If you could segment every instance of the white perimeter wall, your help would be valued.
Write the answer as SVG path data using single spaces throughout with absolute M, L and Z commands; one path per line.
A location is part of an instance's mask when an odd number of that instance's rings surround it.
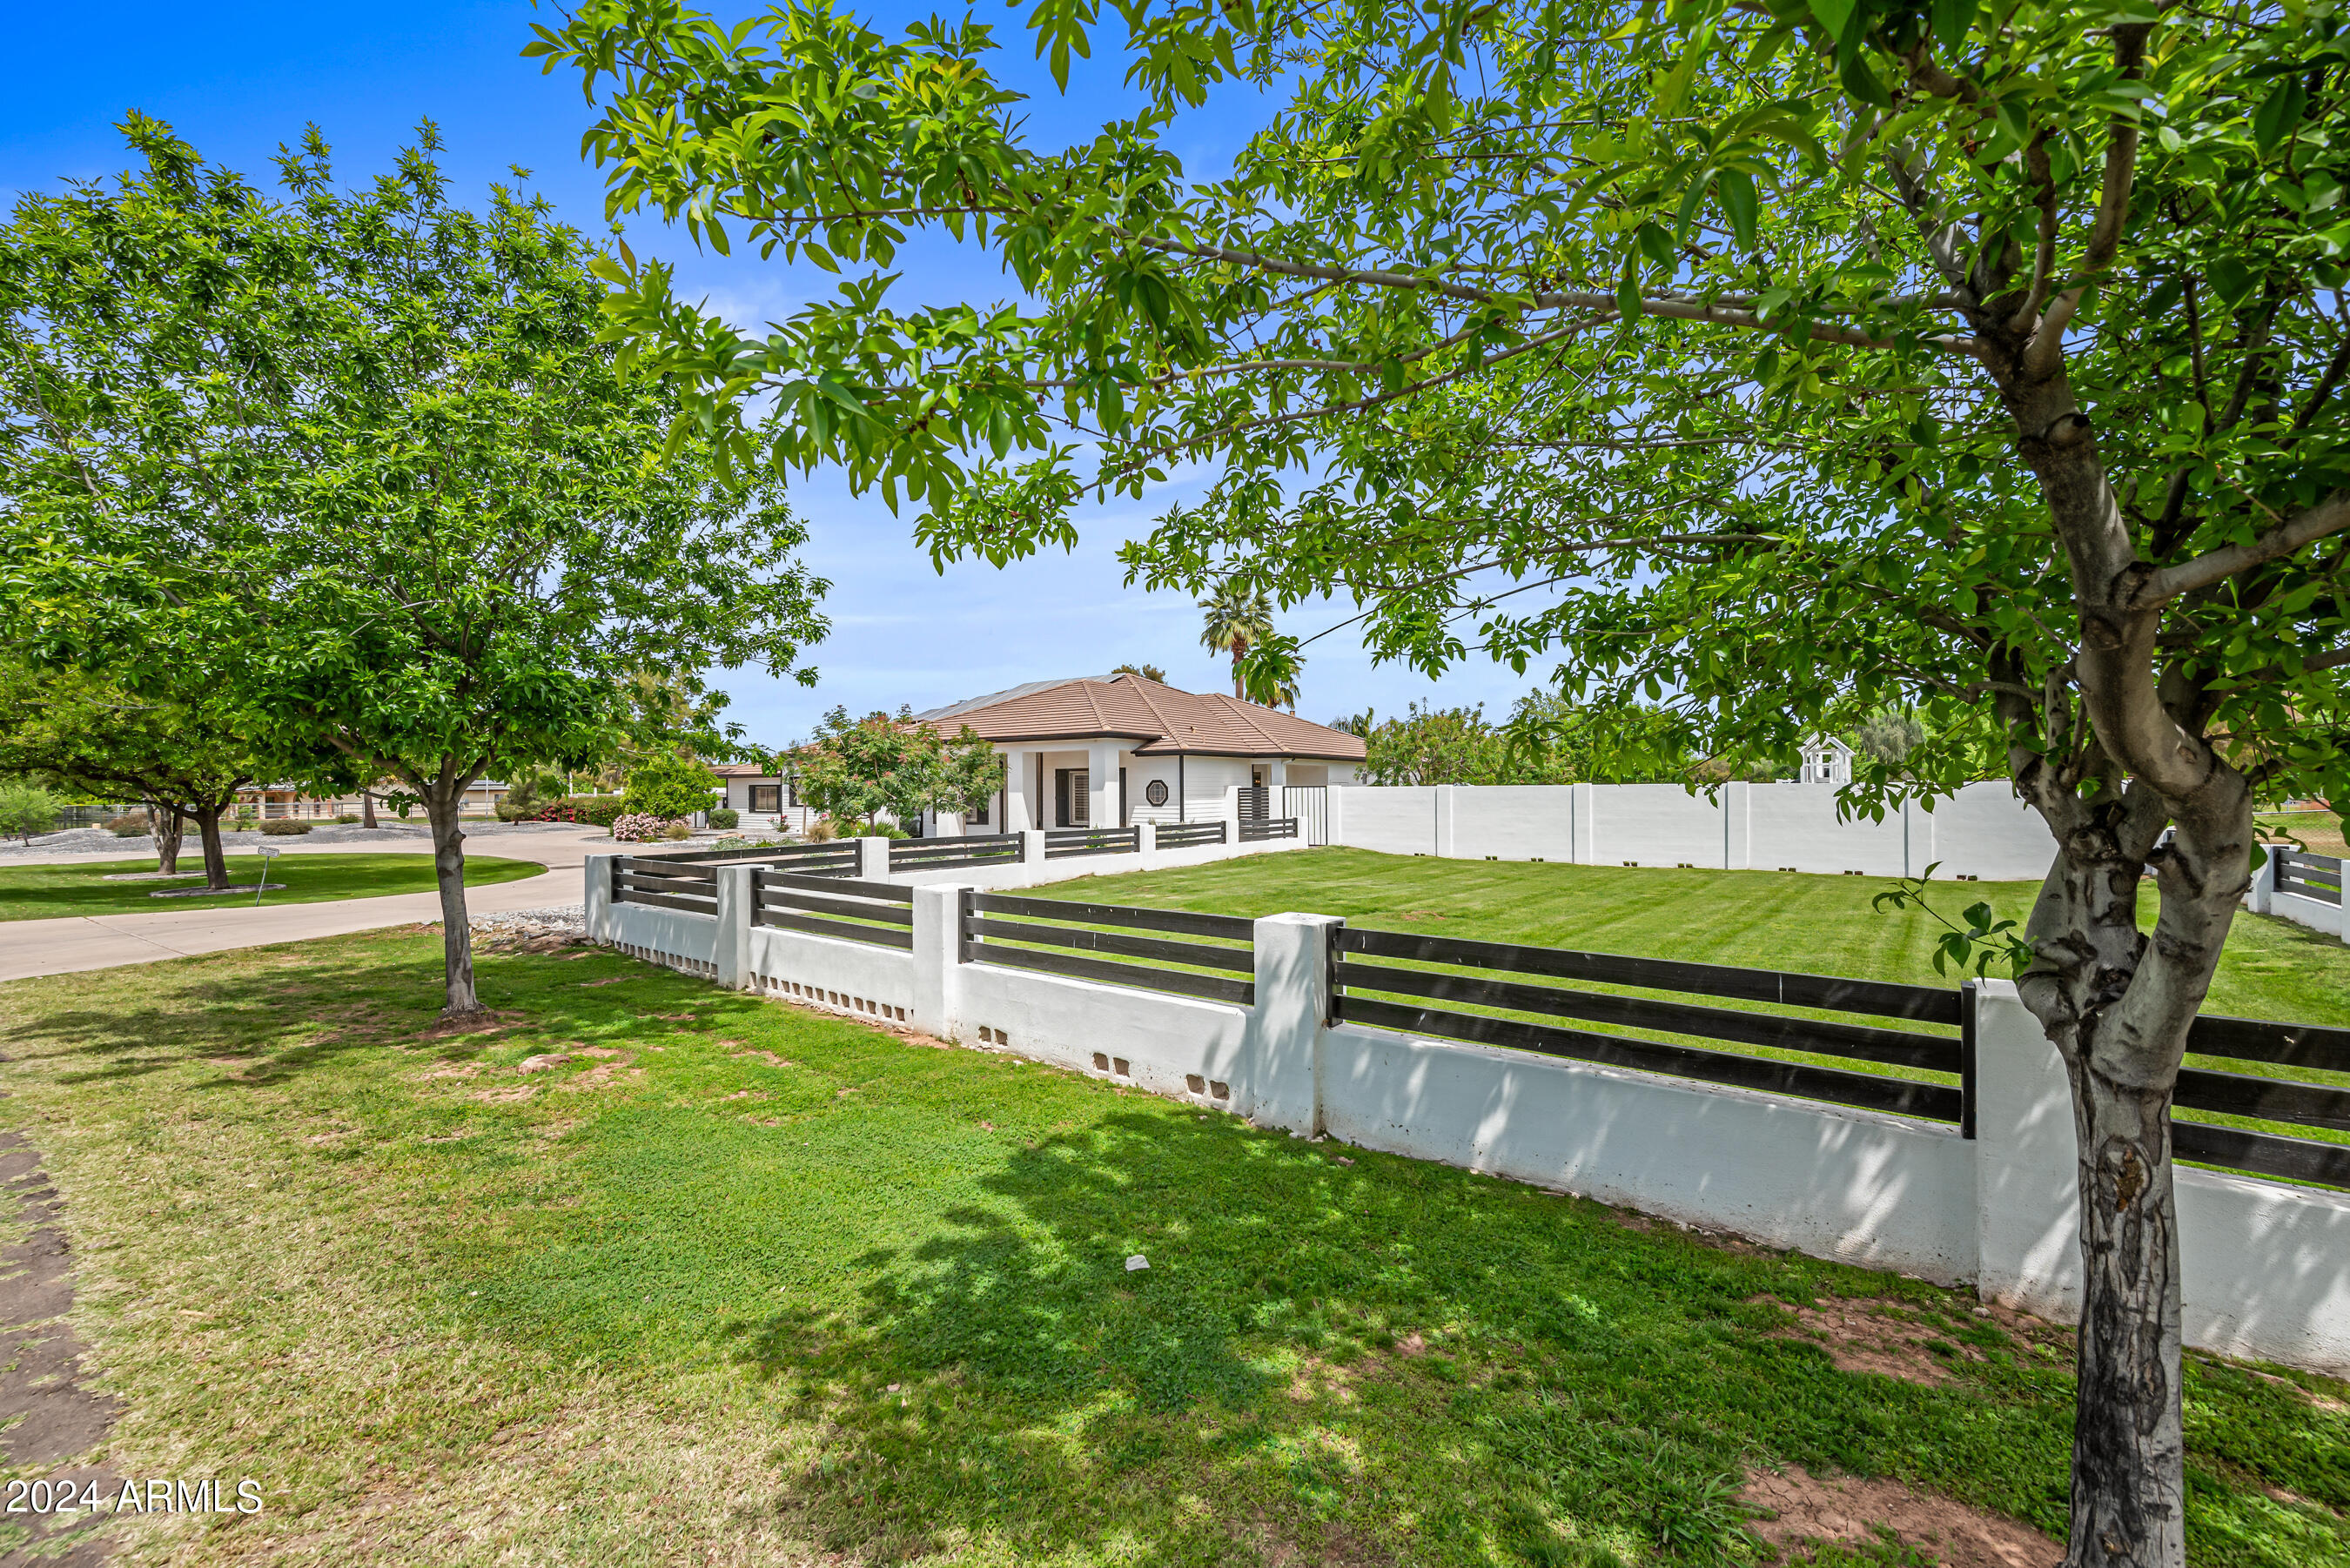
M 2003 781 L 1970 784 L 1931 807 L 1912 802 L 1889 810 L 1880 823 L 1857 815 L 1839 820 L 1836 785 L 1727 784 L 1711 796 L 1669 784 L 1516 786 L 1332 786 L 1328 831 L 1333 843 L 1385 852 L 1459 858 L 1844 873 L 1892 877 L 1918 874 L 1939 861 L 1942 878 L 2022 879 L 2043 877 L 2055 852 L 2054 836 Z

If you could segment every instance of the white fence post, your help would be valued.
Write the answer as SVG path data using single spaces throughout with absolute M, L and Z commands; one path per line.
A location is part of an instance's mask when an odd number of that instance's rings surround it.
M 588 855 L 584 860 L 583 887 L 584 923 L 590 941 L 602 945 L 609 945 L 611 920 L 612 863 L 621 857 L 612 854 Z
M 1749 784 L 1744 781 L 1731 781 L 1724 785 L 1720 798 L 1723 820 L 1723 868 L 1728 869 L 1751 869 L 1752 842 Z
M 741 991 L 751 986 L 750 935 L 755 907 L 754 867 L 745 865 L 716 867 L 716 929 L 713 950 L 714 980 L 721 988 Z
M 915 887 L 912 890 L 913 1027 L 940 1039 L 956 1039 L 960 1028 L 959 965 L 961 899 L 967 885 L 948 883 Z
M 856 840 L 860 849 L 858 879 L 874 882 L 887 881 L 889 875 L 889 849 L 891 840 L 884 836 L 868 836 Z
M 2265 857 L 2262 865 L 2253 870 L 2244 898 L 2245 907 L 2252 913 L 2266 915 L 2272 912 L 2276 879 L 2278 846 L 2263 844 Z
M 1453 857 L 1455 854 L 1455 835 L 1456 785 L 1440 784 L 1433 788 L 1433 853 L 1436 857 Z
M 1022 831 L 1022 864 L 1040 877 L 1046 864 L 1046 829 L 1026 829 Z
M 2020 999 L 2012 981 L 1986 979 L 1977 983 L 1975 1160 L 1979 1294 L 1984 1299 L 2051 1317 L 2077 1311 L 2081 1275 L 2078 1236 L 2077 1144 L 2069 1082 L 2059 1053 Z
M 1143 820 L 1136 823 L 1138 852 L 1141 858 L 1142 868 L 1152 868 L 1156 866 L 1158 848 L 1156 836 L 1158 825 L 1154 821 Z
M 1582 865 L 1596 864 L 1596 786 L 1588 783 L 1577 783 L 1569 786 L 1572 792 L 1571 841 L 1570 858 L 1573 863 Z
M 1249 1045 L 1244 1056 L 1253 1118 L 1261 1125 L 1283 1127 L 1303 1137 L 1319 1136 L 1322 1127 L 1320 1084 L 1323 1041 L 1328 1012 L 1328 951 L 1334 930 L 1345 924 L 1342 917 L 1285 912 L 1257 919 L 1253 926 L 1255 1000 L 1249 1024 Z

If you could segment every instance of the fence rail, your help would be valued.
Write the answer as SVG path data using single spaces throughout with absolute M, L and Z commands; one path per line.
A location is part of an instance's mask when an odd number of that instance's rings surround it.
M 1226 842 L 1227 823 L 1222 819 L 1209 822 L 1159 824 L 1155 830 L 1156 846 L 1161 849 L 1185 848 L 1204 845 L 1220 845 Z
M 2271 847 L 2268 852 L 2276 858 L 2275 890 L 2336 906 L 2342 905 L 2342 858 L 2282 847 Z
M 786 867 L 796 870 L 816 867 L 845 866 L 852 874 L 856 870 L 860 852 L 855 841 L 830 841 L 801 845 L 670 853 L 660 852 L 631 858 L 682 865 L 704 865 L 726 862 Z
M 2181 1068 L 2173 1100 L 2178 1108 L 2350 1132 L 2350 1088 L 2197 1067 Z M 2178 1158 L 2299 1181 L 2350 1188 L 2350 1146 L 2301 1138 L 2264 1131 L 2173 1119 L 2173 1147 Z M 2187 1043 L 2189 1054 L 2336 1073 L 2350 1073 L 2350 1030 L 2210 1015 L 2197 1019 Z
M 1241 820 L 1238 838 L 1243 843 L 1288 838 L 1293 839 L 1299 836 L 1297 818 L 1290 817 Z
M 911 888 L 816 875 L 761 869 L 754 873 L 753 923 L 911 951 L 912 944 Z
M 1254 1003 L 1253 922 L 1246 918 L 966 891 L 962 894 L 958 922 L 958 960 L 1021 968 L 1142 989 L 1161 990 L 1246 1006 Z M 1252 944 L 1234 948 L 1128 932 L 1166 932 Z
M 1922 1117 L 1967 1127 L 1965 1085 L 1970 1065 L 1964 1035 L 1959 1037 L 1527 983 L 1515 980 L 1361 961 L 1375 959 L 1638 987 L 1948 1024 L 1965 1023 L 1959 991 L 1341 928 L 1333 943 L 1331 995 L 1334 1013 L 1348 1021 Z M 1927 1083 L 1435 1006 L 1429 1002 L 1451 1002 L 1919 1068 L 1961 1075 L 1961 1086 Z M 1408 1004 L 1362 993 L 1411 996 Z
M 1014 833 L 946 838 L 893 841 L 889 849 L 889 867 L 892 872 L 938 869 L 961 866 L 1018 862 L 1022 857 L 1021 835 Z
M 611 897 L 615 903 L 635 903 L 711 916 L 716 915 L 716 868 L 699 867 L 667 858 L 614 857 L 610 862 Z
M 1126 828 L 1109 829 L 1070 828 L 1048 830 L 1045 836 L 1045 857 L 1047 860 L 1096 855 L 1136 853 L 1139 848 L 1139 827 L 1130 826 Z

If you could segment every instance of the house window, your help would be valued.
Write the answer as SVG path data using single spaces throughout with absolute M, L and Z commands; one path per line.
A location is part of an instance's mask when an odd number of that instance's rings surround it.
M 781 811 L 781 784 L 754 784 L 749 785 L 749 810 L 755 814 L 775 814 Z
M 989 825 L 989 801 L 983 798 L 973 811 L 969 813 L 965 819 L 967 826 L 985 826 Z
M 1164 780 L 1153 779 L 1146 786 L 1145 794 L 1148 804 L 1154 807 L 1163 807 L 1170 798 L 1168 787 Z

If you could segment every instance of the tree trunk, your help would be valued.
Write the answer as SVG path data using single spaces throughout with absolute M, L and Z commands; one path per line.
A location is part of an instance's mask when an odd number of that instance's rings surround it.
M 199 827 L 207 889 L 224 892 L 230 887 L 220 828 L 221 804 L 198 805 L 187 814 L 194 817 Z
M 2078 1345 L 2069 1568 L 2179 1568 L 2184 1563 L 2184 1446 L 2180 1398 L 2181 1322 L 2179 1258 L 2169 1140 L 2170 1083 L 2145 1086 L 2116 1080 L 2092 1061 L 2072 1066 L 2074 1116 L 2081 1154 L 2079 1181 L 2085 1292 Z
M 362 790 L 362 827 L 373 830 L 379 826 L 375 808 L 375 797 L 372 791 Z
M 150 802 L 149 808 L 151 836 L 156 847 L 159 873 L 168 876 L 176 875 L 184 830 L 184 816 L 176 805 L 168 802 Z
M 422 791 L 434 845 L 435 868 L 444 929 L 444 1018 L 459 1018 L 482 1012 L 475 989 L 463 877 L 464 864 L 459 817 L 467 780 L 449 781 L 445 775 L 442 782 Z

